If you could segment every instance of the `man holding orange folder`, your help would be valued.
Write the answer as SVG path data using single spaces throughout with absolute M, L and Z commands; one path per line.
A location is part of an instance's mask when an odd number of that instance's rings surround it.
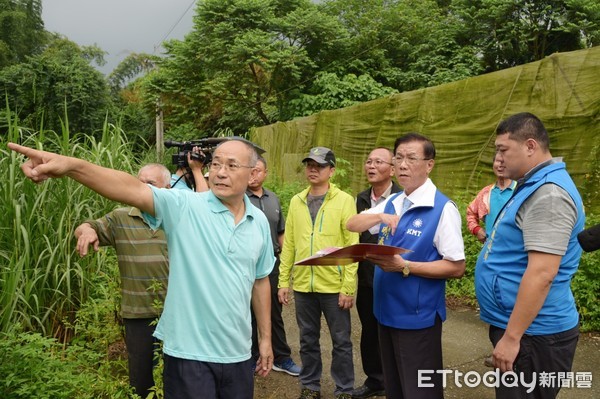
M 349 230 L 359 232 L 368 230 L 373 234 L 379 234 L 379 243 L 404 248 L 411 251 L 401 255 L 387 256 L 372 256 L 366 257 L 377 265 L 374 278 L 374 314 L 378 321 L 378 327 L 386 396 L 391 398 L 443 399 L 442 374 L 434 373 L 426 386 L 421 386 L 419 376 L 422 370 L 443 370 L 441 339 L 442 323 L 446 319 L 445 296 L 445 279 L 462 277 L 465 269 L 464 245 L 462 236 L 460 214 L 455 204 L 440 192 L 429 178 L 435 162 L 435 148 L 430 139 L 417 133 L 409 133 L 396 139 L 393 162 L 396 179 L 404 191 L 391 196 L 384 202 L 351 218 L 346 225 Z

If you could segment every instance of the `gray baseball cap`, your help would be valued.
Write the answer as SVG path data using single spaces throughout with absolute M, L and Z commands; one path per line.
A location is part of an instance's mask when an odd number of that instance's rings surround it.
M 304 163 L 311 159 L 321 165 L 329 165 L 335 167 L 336 160 L 333 152 L 331 149 L 324 147 L 315 147 L 310 150 L 308 155 L 301 161 Z

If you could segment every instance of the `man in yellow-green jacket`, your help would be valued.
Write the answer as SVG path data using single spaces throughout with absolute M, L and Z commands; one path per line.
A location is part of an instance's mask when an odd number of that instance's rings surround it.
M 285 305 L 289 304 L 290 286 L 292 282 L 296 307 L 296 316 L 300 334 L 300 352 L 302 367 L 299 377 L 301 385 L 300 398 L 320 398 L 320 382 L 322 366 L 320 347 L 320 326 L 321 314 L 325 316 L 333 343 L 331 374 L 336 386 L 334 394 L 337 399 L 350 398 L 354 383 L 350 315 L 350 309 L 353 305 L 356 286 L 356 273 L 358 267 L 356 263 L 344 266 L 294 266 L 295 262 L 315 254 L 319 250 L 329 247 L 342 247 L 358 243 L 358 234 L 350 232 L 345 228 L 347 220 L 357 213 L 353 197 L 329 182 L 335 171 L 335 155 L 330 149 L 323 147 L 314 147 L 303 161 L 309 187 L 291 199 L 286 220 L 285 236 L 281 256 L 278 298 Z

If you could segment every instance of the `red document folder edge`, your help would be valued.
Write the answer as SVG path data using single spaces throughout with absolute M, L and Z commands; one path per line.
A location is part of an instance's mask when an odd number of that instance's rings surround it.
M 340 248 L 338 247 L 331 247 L 320 250 L 316 254 L 295 263 L 295 265 L 311 265 L 330 266 L 345 265 L 363 260 L 370 255 L 386 255 L 393 256 L 397 254 L 402 254 L 411 251 L 406 249 L 398 247 L 383 245 L 362 243 Z

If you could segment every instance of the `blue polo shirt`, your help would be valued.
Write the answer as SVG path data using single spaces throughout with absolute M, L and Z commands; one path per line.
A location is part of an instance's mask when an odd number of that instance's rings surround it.
M 176 174 L 172 174 L 170 182 L 171 188 L 183 190 L 188 191 L 193 191 L 186 183 L 185 178 Z
M 517 183 L 516 181 L 512 181 L 510 185 L 504 189 L 502 189 L 495 184 L 490 193 L 490 203 L 489 207 L 490 209 L 489 214 L 485 216 L 485 225 L 488 238 L 492 230 L 494 221 L 496 220 L 498 215 L 500 211 L 503 207 L 508 201 L 511 197 L 515 188 Z
M 182 190 L 159 189 L 152 187 L 154 200 L 155 216 L 152 227 L 160 227 L 166 232 L 170 265 L 169 286 L 163 312 L 154 335 L 164 343 L 163 351 L 171 356 L 186 359 L 220 363 L 236 363 L 250 358 L 251 342 L 251 326 L 250 305 L 252 288 L 255 280 L 269 276 L 275 261 L 268 222 L 264 214 L 250 203 L 248 197 L 244 195 L 245 213 L 241 221 L 235 226 L 232 214 L 211 191 L 200 193 Z

